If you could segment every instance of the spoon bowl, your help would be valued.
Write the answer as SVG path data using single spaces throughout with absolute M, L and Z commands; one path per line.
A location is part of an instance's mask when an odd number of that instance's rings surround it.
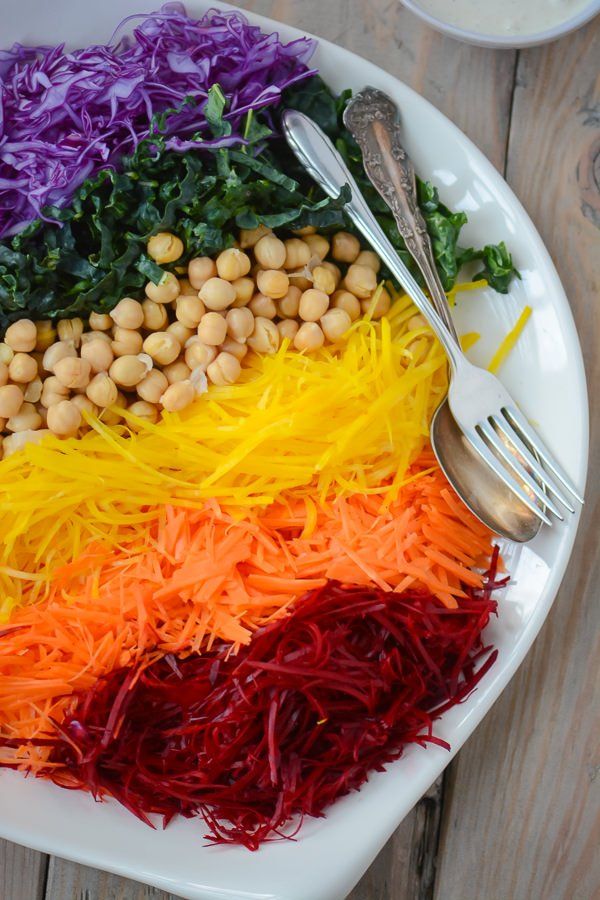
M 460 497 L 477 518 L 499 535 L 519 543 L 528 541 L 538 535 L 542 522 L 525 504 L 520 502 L 475 450 L 458 427 L 446 398 L 438 407 L 432 419 L 430 431 L 431 444 L 439 464 L 449 482 Z

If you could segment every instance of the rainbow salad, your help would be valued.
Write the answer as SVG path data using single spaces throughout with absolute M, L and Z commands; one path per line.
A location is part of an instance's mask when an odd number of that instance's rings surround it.
M 425 321 L 344 217 L 345 189 L 337 199 L 326 198 L 299 166 L 280 134 L 280 113 L 291 106 L 311 115 L 335 142 L 399 253 L 412 265 L 389 211 L 365 177 L 359 149 L 341 122 L 350 91 L 335 96 L 311 65 L 315 42 L 306 38 L 285 44 L 233 12 L 212 11 L 193 21 L 180 4 L 170 3 L 157 12 L 123 21 L 108 45 L 78 49 L 15 46 L 0 53 L 0 765 L 120 803 L 153 828 L 179 815 L 198 818 L 199 838 L 256 848 L 264 841 L 296 835 L 304 816 L 321 816 L 330 804 L 402 754 L 407 743 L 447 745 L 435 734 L 435 719 L 471 692 L 496 659 L 482 632 L 496 609 L 494 591 L 505 583 L 493 535 L 461 504 L 438 467 L 429 444 L 429 420 L 447 390 L 446 358 Z M 502 295 L 517 274 L 504 244 L 473 248 L 460 245 L 466 214 L 446 208 L 432 183 L 418 182 L 419 197 L 442 282 L 453 303 L 460 292 L 486 283 Z

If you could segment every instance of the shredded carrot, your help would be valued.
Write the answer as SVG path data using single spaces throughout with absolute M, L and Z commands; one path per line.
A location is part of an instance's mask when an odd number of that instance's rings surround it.
M 16 609 L 11 623 L 0 632 L 0 729 L 10 737 L 35 737 L 45 732 L 51 717 L 60 721 L 74 691 L 88 688 L 98 676 L 154 652 L 195 653 L 222 638 L 235 648 L 248 643 L 254 630 L 284 612 L 299 596 L 333 578 L 351 584 L 376 584 L 386 590 L 403 590 L 416 584 L 427 588 L 452 609 L 460 605 L 463 584 L 480 585 L 482 580 L 476 569 L 490 559 L 491 535 L 454 496 L 429 454 L 421 457 L 409 474 L 428 469 L 430 474 L 409 481 L 390 504 L 384 504 L 385 495 L 356 494 L 310 507 L 301 496 L 285 495 L 267 509 L 239 519 L 212 502 L 199 509 L 164 507 L 156 514 L 142 541 L 137 532 L 117 548 L 100 543 L 91 544 L 78 558 L 56 570 L 48 588 L 48 600 Z
M 124 410 L 125 423 L 112 429 L 96 419 L 90 419 L 93 429 L 81 438 L 62 440 L 52 436 L 0 462 L 0 621 L 7 620 L 15 605 L 47 596 L 48 578 L 55 567 L 69 562 L 91 540 L 101 539 L 115 546 L 133 530 L 142 533 L 155 514 L 152 509 L 169 504 L 200 508 L 213 497 L 224 507 L 245 510 L 269 505 L 284 491 L 296 490 L 313 500 L 353 491 L 378 493 L 387 481 L 392 496 L 397 494 L 409 468 L 428 444 L 428 423 L 447 387 L 446 358 L 430 332 L 420 329 L 421 353 L 408 349 L 417 333 L 407 325 L 415 311 L 406 297 L 398 297 L 383 321 L 356 321 L 343 345 L 324 347 L 308 357 L 295 351 L 285 342 L 275 356 L 253 356 L 235 386 L 213 387 L 184 413 L 166 414 L 158 425 L 138 423 L 142 431 L 131 434 L 127 424 L 132 415 Z M 41 572 L 46 576 L 31 586 L 26 579 Z M 18 578 L 4 567 L 19 571 Z
M 525 306 L 515 324 L 502 341 L 493 356 L 488 366 L 488 370 L 494 374 L 498 372 L 508 356 L 512 352 L 524 329 L 532 313 L 532 307 Z

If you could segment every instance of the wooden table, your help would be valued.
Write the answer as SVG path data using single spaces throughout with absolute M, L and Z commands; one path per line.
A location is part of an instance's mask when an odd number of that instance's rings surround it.
M 528 659 L 489 715 L 437 784 L 404 821 L 348 900 L 593 900 L 600 897 L 600 725 L 598 688 L 600 555 L 597 531 L 600 526 L 599 487 L 600 365 L 600 19 L 559 43 L 520 52 L 479 49 L 457 43 L 424 27 L 395 0 L 242 0 L 239 5 L 308 30 L 365 56 L 417 89 L 467 133 L 506 177 L 532 217 L 555 260 L 572 305 L 584 351 L 591 395 L 592 449 L 586 509 L 572 560 L 558 599 Z M 167 894 L 126 880 L 0 841 L 0 900 L 168 900 Z

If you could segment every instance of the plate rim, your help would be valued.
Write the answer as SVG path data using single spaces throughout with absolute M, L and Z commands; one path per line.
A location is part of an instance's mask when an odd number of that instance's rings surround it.
M 569 342 L 577 352 L 576 359 L 569 359 L 569 365 L 577 380 L 577 399 L 581 402 L 582 424 L 582 440 L 577 457 L 575 479 L 584 488 L 587 475 L 589 456 L 589 404 L 582 350 L 567 296 L 551 256 L 530 217 L 511 187 L 486 156 L 461 129 L 428 100 L 407 84 L 381 67 L 351 50 L 296 27 L 217 0 L 195 0 L 192 15 L 211 9 L 236 11 L 264 30 L 279 31 L 286 41 L 304 37 L 313 38 L 320 50 L 340 52 L 350 61 L 355 58 L 374 75 L 381 73 L 386 79 L 390 79 L 428 108 L 430 114 L 451 131 L 478 161 L 492 168 L 495 174 L 503 183 L 510 206 L 518 212 L 520 222 L 526 226 L 530 237 L 552 271 L 556 288 L 561 294 L 552 306 L 571 334 Z M 484 680 L 479 684 L 478 695 L 482 700 L 472 711 L 467 725 L 461 728 L 461 735 L 454 739 L 451 751 L 446 752 L 430 746 L 426 751 L 430 759 L 443 753 L 442 764 L 432 780 L 437 779 L 502 694 L 530 650 L 555 600 L 572 553 L 580 519 L 579 513 L 565 527 L 557 558 L 549 574 L 548 582 L 539 597 L 536 609 L 519 635 L 510 658 L 489 684 Z M 72 852 L 49 834 L 28 834 L 4 821 L 0 808 L 0 837 L 48 854 L 97 868 L 178 894 L 191 900 L 239 900 L 241 895 L 232 888 L 177 882 L 167 875 L 141 871 L 135 867 L 107 859 L 92 848 Z M 342 889 L 349 891 L 381 849 L 385 841 L 418 800 L 418 796 L 406 812 L 402 813 L 394 825 L 382 831 L 366 853 L 357 853 L 345 870 Z M 340 870 L 336 869 L 317 886 L 310 900 L 340 900 L 345 894 L 339 893 L 341 882 Z M 251 900 L 306 900 L 306 895 L 297 893 L 292 885 L 290 892 L 269 891 L 249 892 L 243 895 Z M 9 777 L 15 773 L 4 772 L 0 777 Z M 432 781 L 428 781 L 419 797 L 423 794 Z

